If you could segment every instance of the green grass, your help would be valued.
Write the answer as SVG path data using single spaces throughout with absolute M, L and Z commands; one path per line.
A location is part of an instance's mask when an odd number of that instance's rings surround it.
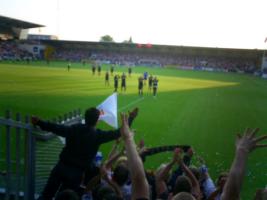
M 132 77 L 127 78 L 127 91 L 123 93 L 119 92 L 118 101 L 118 108 L 122 111 L 127 111 L 135 106 L 140 107 L 140 112 L 132 127 L 136 130 L 136 140 L 143 138 L 148 146 L 155 146 L 171 144 L 190 144 L 207 162 L 211 176 L 215 180 L 219 173 L 229 169 L 234 155 L 235 134 L 243 130 L 247 127 L 261 127 L 260 134 L 267 133 L 267 81 L 248 75 L 187 71 L 169 69 L 134 67 Z M 108 66 L 104 66 L 101 76 L 92 76 L 90 68 L 77 63 L 72 64 L 71 72 L 67 71 L 65 62 L 53 62 L 48 67 L 45 63 L 39 62 L 28 65 L 16 63 L 0 63 L 0 116 L 4 116 L 4 111 L 9 108 L 13 113 L 20 112 L 24 114 L 37 115 L 45 119 L 50 119 L 80 107 L 83 112 L 86 108 L 97 105 L 113 92 L 113 80 L 110 81 L 110 86 L 104 86 L 104 73 Z M 245 182 L 242 192 L 243 199 L 251 199 L 256 189 L 265 187 L 267 178 L 267 158 L 265 149 L 259 149 L 250 154 Z M 144 100 L 138 101 L 137 89 L 137 77 L 145 71 L 157 75 L 159 82 L 158 96 L 154 99 L 145 86 Z M 147 159 L 146 168 L 157 168 L 160 163 L 169 161 L 171 153 L 157 155 Z M 106 155 L 112 144 L 102 145 L 101 149 Z M 121 72 L 127 72 L 126 68 L 118 67 L 114 70 Z M 0 136 L 1 141 L 0 145 L 4 146 L 5 140 Z M 101 123 L 99 127 L 107 129 L 108 127 Z M 133 101 L 137 101 L 135 105 L 127 107 Z

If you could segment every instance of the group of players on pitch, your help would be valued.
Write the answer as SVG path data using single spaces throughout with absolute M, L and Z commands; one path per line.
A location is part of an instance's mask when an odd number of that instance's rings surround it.
M 148 72 L 144 72 L 143 76 L 139 76 L 138 81 L 138 92 L 139 96 L 143 96 L 143 89 L 146 84 L 146 83 L 148 79 L 148 88 L 151 93 L 152 88 L 153 90 L 153 96 L 155 97 L 157 93 L 158 85 L 158 80 L 156 76 L 148 75 Z M 121 76 L 120 76 L 117 74 L 114 75 L 114 92 L 117 92 L 119 85 L 119 80 L 121 80 L 121 91 L 126 91 L 126 79 L 127 77 L 125 73 L 123 72 Z M 112 77 L 114 72 L 114 68 L 113 64 L 110 68 L 110 72 L 108 71 L 106 71 L 105 76 L 105 85 L 109 86 L 110 75 L 111 74 Z M 101 73 L 101 65 L 95 66 L 97 65 L 92 65 L 92 73 L 94 76 L 97 70 L 97 72 L 100 77 Z M 132 68 L 130 67 L 128 67 L 128 76 L 131 77 L 132 72 Z

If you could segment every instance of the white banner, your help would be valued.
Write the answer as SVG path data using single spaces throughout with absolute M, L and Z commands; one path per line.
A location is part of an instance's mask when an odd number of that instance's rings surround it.
M 106 123 L 115 128 L 118 128 L 117 111 L 117 93 L 114 93 L 110 96 L 96 108 L 100 110 L 100 115 L 99 120 L 105 121 Z

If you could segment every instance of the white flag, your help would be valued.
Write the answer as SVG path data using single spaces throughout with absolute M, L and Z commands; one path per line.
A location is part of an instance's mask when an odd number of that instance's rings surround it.
M 117 93 L 114 93 L 110 96 L 96 108 L 100 110 L 100 115 L 99 120 L 105 121 L 106 123 L 115 128 L 118 128 L 117 111 Z

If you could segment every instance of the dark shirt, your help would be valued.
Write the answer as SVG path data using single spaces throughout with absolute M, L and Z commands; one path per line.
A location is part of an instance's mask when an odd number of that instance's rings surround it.
M 143 88 L 143 78 L 141 76 L 138 80 L 138 88 L 141 89 Z
M 157 88 L 158 86 L 158 80 L 153 80 L 153 88 Z
M 121 85 L 124 86 L 126 85 L 126 75 L 122 75 L 121 78 L 122 82 Z
M 149 86 L 152 86 L 153 78 L 154 77 L 149 77 Z
M 109 74 L 107 72 L 105 75 L 105 80 L 109 80 Z
M 55 134 L 66 138 L 66 143 L 60 154 L 60 161 L 66 164 L 82 168 L 86 168 L 92 164 L 99 147 L 102 144 L 116 139 L 120 137 L 120 133 L 119 130 L 105 131 L 98 129 L 93 128 L 95 127 L 90 127 L 84 124 L 77 124 L 70 126 L 60 125 L 40 120 L 38 124 L 42 130 L 53 132 Z
M 118 87 L 118 83 L 119 77 L 116 75 L 114 78 L 114 86 L 117 87 Z

